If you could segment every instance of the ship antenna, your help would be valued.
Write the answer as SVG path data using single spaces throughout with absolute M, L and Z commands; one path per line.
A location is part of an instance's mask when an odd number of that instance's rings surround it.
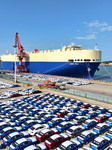
M 97 50 L 97 45 L 98 47 L 97 43 L 95 46 L 95 50 Z

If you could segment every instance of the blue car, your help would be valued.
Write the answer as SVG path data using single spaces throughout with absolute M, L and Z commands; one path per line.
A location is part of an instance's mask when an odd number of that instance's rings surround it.
M 68 140 L 64 142 L 60 145 L 58 145 L 60 146 L 55 149 L 58 150 L 76 150 L 80 147 L 82 146 L 82 142 L 81 144 L 80 142 L 76 140 L 72 140 L 70 141 Z
M 108 110 L 108 112 L 106 114 L 107 116 L 112 117 L 112 110 Z
M 53 127 L 59 124 L 64 121 L 66 121 L 62 118 L 53 118 L 52 120 L 48 122 L 48 125 L 51 127 Z
M 29 146 L 24 149 L 25 150 L 48 150 L 46 146 L 45 145 L 40 143 L 40 144 L 35 145 L 37 146 L 31 145 Z
M 40 109 L 42 109 L 48 106 L 50 104 L 46 103 L 43 103 L 37 107 Z
M 94 111 L 89 111 L 85 116 L 90 119 L 92 119 L 96 117 L 97 116 L 99 116 L 97 115 L 99 114 Z
M 50 98 L 48 97 L 43 97 L 45 98 L 41 99 L 41 102 L 44 102 L 48 100 Z M 53 100 L 52 97 L 51 99 Z
M 51 102 L 52 105 L 56 105 L 60 103 L 60 101 L 61 100 L 57 99 L 53 102 Z
M 35 114 L 39 114 L 37 113 L 41 111 L 41 110 L 37 108 L 38 109 L 34 108 L 36 109 L 31 109 L 29 112 L 30 117 L 31 116 L 34 116 Z
M 62 102 L 66 102 L 70 101 L 70 98 L 66 98 L 62 100 Z
M 41 120 L 43 123 L 46 123 L 54 118 L 58 118 L 57 117 L 56 115 L 46 115 L 42 117 Z
M 11 121 L 15 121 L 21 117 L 24 116 L 28 116 L 22 113 L 15 113 L 17 114 L 13 114 L 11 117 Z
M 60 108 L 54 108 L 50 110 L 50 112 L 51 114 L 55 114 L 61 110 Z
M 61 107 L 65 106 L 66 103 L 61 101 L 60 103 L 56 105 L 58 108 L 62 108 Z
M 110 117 L 107 121 L 106 119 L 106 124 L 108 124 L 108 125 L 112 126 L 112 117 Z
M 64 119 L 69 121 L 70 120 L 71 120 L 77 117 L 79 115 L 75 113 L 68 113 L 68 114 L 64 116 Z
M 10 127 L 11 125 L 6 122 L 0 122 L 0 130 L 1 130 L 6 127 Z
M 73 122 L 69 122 L 65 121 L 63 122 L 62 122 L 56 126 L 56 129 L 60 132 L 62 132 L 66 130 L 75 124 Z
M 9 112 L 15 109 L 13 108 L 8 107 L 10 108 L 6 108 L 2 110 L 1 109 L 1 114 L 4 115 Z
M 78 112 L 81 108 L 78 106 L 74 106 L 74 107 L 69 109 L 70 112 L 75 113 L 73 112 Z
M 20 126 L 21 124 L 29 120 L 33 119 L 34 121 L 34 118 L 32 117 L 23 116 L 21 117 L 17 120 L 15 121 L 16 125 Z
M 90 131 L 84 131 L 80 134 L 81 135 L 77 137 L 77 140 L 83 144 L 87 144 L 93 140 L 97 135 L 97 133 L 89 130 Z
M 104 136 L 98 136 L 100 137 L 96 137 L 93 141 L 93 142 L 90 143 L 90 148 L 92 148 L 94 150 L 102 150 L 106 148 L 110 145 L 110 139 Z
M 112 128 L 110 128 L 106 134 L 106 138 L 107 136 L 110 140 L 111 139 L 112 142 Z
M 0 139 L 2 139 L 9 134 L 13 132 L 20 131 L 23 129 L 20 127 L 7 127 L 3 129 L 0 131 Z
M 80 106 L 84 104 L 84 103 L 80 101 L 75 101 L 77 102 L 73 104 L 76 106 Z
M 108 124 L 104 123 L 100 123 L 96 125 L 97 126 L 93 128 L 93 131 L 99 134 L 103 134 L 104 133 L 108 130 L 110 126 Z
M 94 127 L 98 124 L 98 121 L 89 119 L 85 121 L 82 125 L 82 127 L 83 127 L 88 130 L 93 128 Z
M 88 109 L 84 109 L 82 108 L 81 110 L 77 112 L 78 114 L 82 116 L 87 114 L 89 111 Z
M 39 100 L 37 102 L 33 103 L 33 106 L 37 107 L 43 103 Z
M 20 105 L 18 109 L 22 111 L 24 109 L 30 106 L 30 105 L 26 103 L 22 105 Z
M 37 99 L 31 99 L 33 100 L 29 101 L 29 104 L 33 105 L 36 101 L 37 103 Z
M 24 137 L 28 137 L 30 135 L 28 133 L 23 131 L 23 132 L 18 133 L 20 132 L 15 132 L 11 133 L 5 137 L 3 139 L 3 143 L 8 146 L 12 143 L 19 139 Z
M 16 108 L 18 108 L 26 103 L 22 101 L 16 104 L 15 105 Z
M 40 124 L 41 122 L 38 121 L 38 122 L 34 120 L 29 120 L 25 122 L 21 125 L 21 126 L 23 130 L 26 130 L 36 124 Z
M 22 138 L 18 140 L 17 140 L 13 143 L 10 145 L 9 150 L 21 150 L 25 148 L 30 145 L 35 144 L 37 144 L 37 142 L 36 138 L 32 137 L 28 137 L 30 138 Z
M 104 114 L 109 111 L 108 110 L 107 108 L 99 107 L 100 108 L 95 111 L 99 114 Z

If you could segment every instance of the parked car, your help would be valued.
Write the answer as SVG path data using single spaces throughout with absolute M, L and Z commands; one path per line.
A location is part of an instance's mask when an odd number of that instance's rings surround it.
M 90 111 L 87 109 L 82 108 L 81 110 L 77 112 L 79 116 L 80 115 L 83 116 L 81 115 L 85 115 Z
M 98 115 L 99 114 L 94 111 L 89 111 L 85 116 L 90 119 L 92 119 L 98 116 Z
M 89 109 L 93 110 L 91 111 L 95 111 L 100 108 L 98 107 L 100 106 L 95 105 L 91 105 L 91 107 Z
M 112 129 L 111 127 L 108 131 L 108 133 L 107 131 L 105 136 L 111 139 L 112 142 Z
M 77 117 L 75 116 L 79 116 L 78 115 L 77 113 L 68 113 L 68 114 L 64 116 L 64 119 L 68 121 L 73 119 Z
M 75 106 L 73 107 L 72 107 L 68 110 L 73 113 L 75 112 L 78 112 L 81 108 L 79 106 Z
M 110 117 L 112 117 L 112 110 L 108 110 L 108 112 L 106 112 L 106 115 Z
M 112 126 L 112 117 L 110 117 L 107 121 L 106 119 L 106 124 L 108 124 L 108 125 Z
M 47 150 L 46 146 L 43 144 L 37 144 L 36 146 L 34 145 L 27 146 L 24 150 Z
M 72 140 L 70 141 L 68 140 L 66 141 L 59 145 L 60 146 L 55 149 L 58 150 L 76 150 L 83 145 L 78 141 L 76 140 Z
M 51 136 L 58 133 L 59 132 L 55 129 L 45 129 L 36 134 L 36 139 L 40 142 L 41 142 L 47 139 Z
M 30 145 L 35 144 L 37 144 L 37 140 L 35 138 L 31 137 L 27 138 L 22 138 L 18 140 L 17 140 L 13 143 L 10 145 L 9 149 L 12 150 L 21 150 L 25 148 Z
M 95 111 L 100 114 L 104 114 L 104 113 L 108 112 L 108 109 L 103 107 L 98 107 L 100 108 Z
M 39 124 L 36 124 L 34 125 L 28 129 L 28 133 L 32 136 L 33 136 L 37 133 L 44 129 L 48 128 L 50 127 L 46 124 L 41 124 L 43 125 Z
M 66 129 L 66 134 L 71 138 L 72 137 L 76 137 L 77 136 L 85 130 L 85 128 L 81 126 L 75 126 L 75 125 L 71 127 L 67 130 Z
M 55 114 L 59 117 L 64 117 L 67 113 L 68 115 L 68 111 L 64 110 L 61 110 L 57 113 Z
M 87 131 L 83 131 L 77 138 L 77 140 L 83 144 L 87 144 L 93 140 L 97 135 L 97 133 L 89 130 Z
M 33 120 L 35 119 L 33 117 L 23 116 L 21 117 L 17 120 L 15 121 L 16 125 L 20 126 L 21 124 L 27 121 L 32 119 Z
M 87 117 L 83 116 L 77 116 L 74 120 L 73 118 L 73 122 L 76 124 L 74 125 L 80 125 L 86 121 L 87 119 Z
M 74 123 L 69 121 L 70 122 L 65 121 L 63 122 L 62 122 L 56 126 L 56 129 L 60 132 L 62 132 L 66 130 L 72 126 L 74 125 Z
M 110 117 L 104 114 L 100 114 L 94 119 L 96 120 L 100 123 L 104 122 Z
M 23 130 L 26 130 L 36 124 L 39 124 L 40 122 L 36 120 L 37 121 L 30 119 L 32 120 L 29 120 L 23 123 L 22 124 L 21 126 Z
M 112 145 L 111 145 L 106 149 L 108 150 L 112 150 Z
M 45 143 L 46 147 L 50 149 L 55 148 L 68 139 L 68 136 L 65 134 L 57 134 L 53 135 L 45 141 Z
M 0 131 L 0 139 L 2 139 L 9 134 L 13 132 L 21 131 L 23 129 L 20 127 L 7 127 L 3 129 Z
M 89 108 L 91 105 L 88 103 L 82 103 L 84 104 L 79 107 L 83 108 Z
M 56 115 L 52 115 L 48 114 L 48 115 L 43 116 L 41 119 L 42 122 L 45 123 L 46 123 L 54 118 L 58 118 L 57 117 Z
M 28 137 L 30 135 L 28 133 L 23 131 L 24 132 L 15 132 L 11 133 L 5 137 L 3 138 L 3 142 L 4 144 L 9 146 L 9 145 L 19 139 L 23 138 L 24 137 Z
M 82 127 L 83 127 L 88 130 L 93 128 L 94 127 L 98 124 L 98 121 L 89 119 L 87 120 L 83 123 L 82 122 Z
M 108 124 L 104 123 L 100 123 L 96 125 L 97 126 L 93 128 L 93 131 L 99 134 L 103 134 L 104 133 L 108 130 L 110 126 Z
M 110 139 L 104 136 L 98 136 L 100 137 L 96 137 L 90 144 L 90 148 L 93 148 L 91 149 L 96 150 L 97 149 L 98 150 L 102 150 L 106 148 L 110 145 Z
M 59 124 L 64 121 L 66 121 L 62 118 L 54 118 L 50 121 L 48 121 L 48 125 L 51 127 L 53 127 Z

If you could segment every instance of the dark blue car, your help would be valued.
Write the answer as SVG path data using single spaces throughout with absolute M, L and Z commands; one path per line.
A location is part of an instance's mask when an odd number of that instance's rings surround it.
M 109 109 L 101 107 L 95 111 L 99 114 L 103 114 L 109 111 L 107 110 Z
M 38 122 L 34 120 L 29 120 L 25 122 L 21 125 L 21 126 L 23 130 L 26 130 L 36 124 L 40 124 L 42 123 L 38 121 Z
M 82 127 L 83 127 L 88 130 L 93 128 L 94 127 L 98 124 L 98 121 L 89 119 L 85 121 L 82 125 Z
M 99 114 L 94 111 L 89 111 L 85 116 L 90 119 L 92 119 L 96 117 L 97 116 L 99 116 L 97 115 Z
M 104 133 L 108 130 L 110 126 L 108 124 L 104 123 L 100 123 L 96 125 L 97 126 L 93 128 L 93 131 L 99 134 L 103 134 Z
M 75 106 L 75 107 L 69 109 L 69 111 L 75 113 L 73 112 L 78 112 L 81 108 L 79 106 Z
M 65 117 L 64 115 L 64 119 L 69 121 L 70 120 L 75 119 L 73 118 L 77 118 L 75 117 L 79 115 L 75 113 L 68 113 Z
M 66 121 L 62 118 L 53 118 L 52 120 L 48 122 L 48 125 L 51 127 L 53 127 L 59 124 L 64 121 Z
M 89 111 L 88 109 L 84 109 L 82 108 L 81 110 L 77 112 L 78 114 L 82 116 L 87 114 Z
M 81 135 L 77 137 L 77 140 L 83 144 L 87 144 L 93 140 L 97 135 L 97 133 L 89 130 L 90 131 L 84 131 L 80 134 Z
M 57 117 L 56 115 L 46 115 L 42 117 L 41 120 L 43 123 L 46 123 L 54 118 L 58 118 Z
M 31 137 L 27 138 L 22 138 L 18 140 L 17 140 L 13 143 L 10 145 L 9 150 L 22 150 L 26 147 L 33 144 L 37 144 L 38 143 L 36 139 L 37 138 Z
M 56 126 L 56 129 L 60 132 L 62 132 L 66 130 L 75 124 L 73 122 L 69 122 L 65 121 L 63 122 L 62 122 Z
M 5 137 L 3 138 L 3 142 L 4 144 L 9 146 L 9 145 L 19 139 L 24 137 L 28 137 L 30 135 L 28 133 L 23 131 L 23 132 L 18 133 L 20 132 L 15 132 L 11 133 Z
M 108 112 L 106 114 L 107 116 L 112 117 L 112 110 L 108 110 Z
M 94 150 L 102 150 L 106 148 L 110 145 L 110 139 L 104 136 L 98 136 L 100 137 L 96 137 L 93 141 L 93 142 L 90 143 L 90 148 L 92 148 Z
M 21 124 L 29 120 L 34 119 L 33 117 L 23 116 L 21 117 L 17 120 L 15 121 L 16 125 L 20 126 Z
M 107 136 L 110 140 L 111 139 L 112 142 L 112 128 L 110 128 L 106 134 L 106 138 Z
M 108 125 L 112 126 L 112 117 L 110 117 L 107 121 L 106 119 L 106 124 L 108 124 Z

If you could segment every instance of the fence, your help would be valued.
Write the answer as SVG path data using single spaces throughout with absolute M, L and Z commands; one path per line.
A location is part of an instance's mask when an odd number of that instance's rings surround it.
M 112 104 L 112 97 L 102 95 L 93 93 L 86 92 L 72 89 L 63 90 L 55 89 L 51 89 L 53 90 L 65 93 L 74 95 L 86 98 L 99 101 Z

